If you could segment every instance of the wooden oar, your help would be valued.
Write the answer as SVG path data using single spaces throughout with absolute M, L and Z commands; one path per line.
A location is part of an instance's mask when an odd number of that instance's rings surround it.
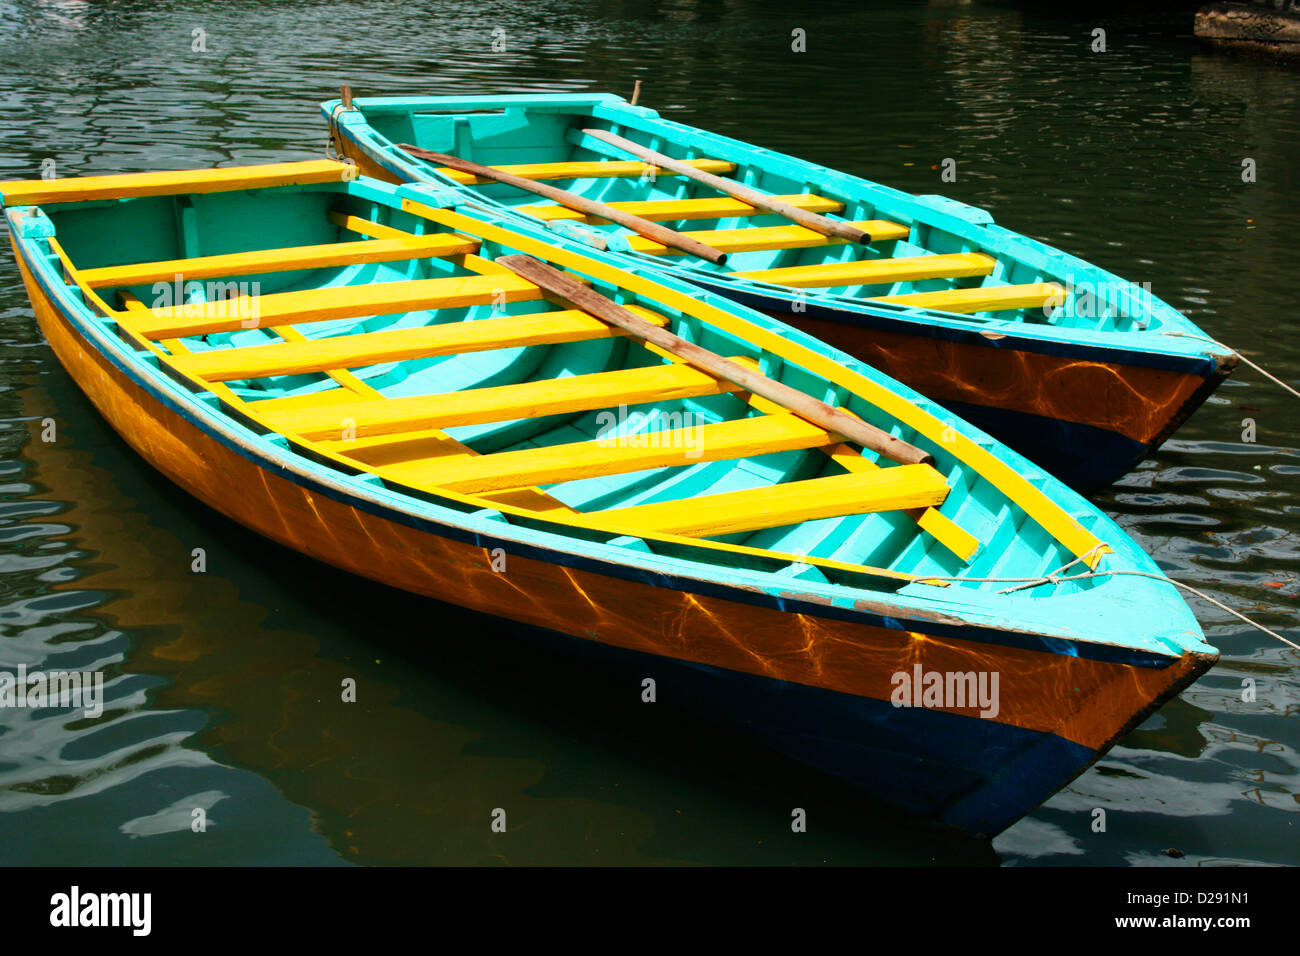
M 564 273 L 529 255 L 514 254 L 496 258 L 496 262 L 562 300 L 635 336 L 681 358 L 692 365 L 779 405 L 812 423 L 872 450 L 900 464 L 934 464 L 930 454 L 852 415 L 690 342 L 639 317 L 610 299 L 576 281 Z
M 725 263 L 727 257 L 724 252 L 656 223 L 573 193 L 453 156 L 432 151 L 401 142 L 398 146 L 412 156 L 485 179 L 503 183 L 546 197 L 568 208 L 617 223 L 651 240 L 680 250 L 719 265 Z
M 608 131 L 597 129 L 583 129 L 583 133 L 610 144 L 646 162 L 702 183 L 759 209 L 782 216 L 823 235 L 832 235 L 854 242 L 868 244 L 871 240 L 870 234 L 848 223 L 834 220 L 793 206 L 737 182 L 708 173 Z

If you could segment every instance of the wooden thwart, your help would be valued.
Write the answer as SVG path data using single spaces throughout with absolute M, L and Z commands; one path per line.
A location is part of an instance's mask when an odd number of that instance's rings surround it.
M 439 163 L 488 180 L 493 180 L 544 196 L 564 206 L 618 223 L 640 235 L 717 264 L 725 263 L 726 255 L 722 252 L 651 221 L 627 214 L 605 204 L 506 172 L 449 155 L 430 151 L 406 144 L 400 144 L 401 148 L 417 158 Z
M 576 412 L 739 391 L 740 387 L 680 363 L 602 372 L 440 394 L 304 407 L 300 409 L 263 410 L 264 420 L 277 431 L 313 439 L 337 439 L 347 430 L 357 437 L 390 434 L 428 428 L 444 428 Z
M 840 434 L 895 461 L 905 464 L 934 461 L 929 454 L 845 412 L 738 363 L 687 341 L 666 330 L 651 325 L 611 300 L 578 282 L 572 277 L 530 256 L 517 254 L 500 257 L 497 262 L 533 282 L 557 298 L 628 331 L 637 337 L 669 352 L 710 374 L 769 400 L 832 432 Z
M 752 531 L 818 519 L 899 509 L 941 505 L 949 490 L 943 476 L 929 465 L 918 464 L 880 469 L 874 472 L 818 478 L 760 488 L 596 512 L 612 528 L 702 537 Z
M 496 301 L 520 301 L 542 299 L 542 291 L 534 284 L 516 276 L 497 274 L 390 282 L 296 291 L 151 310 L 151 318 L 130 319 L 132 329 L 152 339 L 201 335 L 310 321 L 351 318 L 487 304 Z
M 365 263 L 405 260 L 430 256 L 441 257 L 478 252 L 479 241 L 449 233 L 416 237 L 369 240 L 281 248 L 90 269 L 81 272 L 82 278 L 93 288 L 127 286 L 179 279 L 183 281 L 220 277 L 323 268 Z
M 761 215 L 767 212 L 728 196 L 719 196 L 697 199 L 643 200 L 614 202 L 609 204 L 612 208 L 653 221 L 684 221 L 696 219 L 717 219 Z M 598 224 L 606 221 L 563 206 L 551 205 L 516 206 L 516 211 L 546 221 L 562 219 Z M 774 197 L 799 208 L 814 212 L 837 212 L 845 208 L 841 202 L 810 194 L 791 194 Z M 907 228 L 890 222 L 890 225 L 903 230 L 902 238 L 908 234 Z
M 446 355 L 537 345 L 549 345 L 624 335 L 628 333 L 575 309 L 514 316 L 504 316 L 411 328 L 219 350 L 197 353 L 176 363 L 186 371 L 209 381 L 228 381 L 347 368 Z M 646 320 L 660 326 L 667 324 L 667 318 L 647 310 L 640 310 Z
M 122 174 L 48 180 L 14 181 L 0 184 L 0 191 L 8 206 L 47 204 L 190 193 L 202 193 L 346 181 L 356 175 L 354 167 L 332 160 L 307 161 L 253 166 Z
M 981 253 L 957 253 L 830 263 L 730 273 L 734 277 L 799 288 L 886 284 L 940 278 L 952 278 L 990 275 L 996 265 L 996 259 Z
M 758 208 L 781 215 L 810 229 L 828 235 L 836 235 L 848 241 L 863 243 L 871 242 L 870 236 L 855 226 L 800 209 L 740 183 L 699 170 L 686 161 L 672 158 L 606 130 L 598 129 L 583 129 L 582 133 L 611 145 L 656 166 L 685 176 Z
M 960 313 L 1038 308 L 1063 303 L 1067 290 L 1054 283 L 1030 283 L 1025 284 L 913 293 L 881 297 L 871 300 Z
M 796 224 L 721 230 L 702 230 L 682 233 L 730 254 L 737 252 L 818 247 L 846 243 L 842 237 L 825 235 Z M 906 238 L 908 229 L 886 221 L 874 220 L 854 223 L 872 236 L 873 240 Z M 640 236 L 628 237 L 628 245 L 632 251 L 656 255 L 673 255 L 679 251 Z
M 485 455 L 473 460 L 448 464 L 416 462 L 394 471 L 404 480 L 465 493 L 480 493 L 532 483 L 542 485 L 657 468 L 685 466 L 714 461 L 818 447 L 835 438 L 824 430 L 787 412 L 680 429 L 668 430 Z

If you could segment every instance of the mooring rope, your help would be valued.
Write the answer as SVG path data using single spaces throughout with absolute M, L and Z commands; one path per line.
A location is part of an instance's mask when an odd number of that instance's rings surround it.
M 1069 562 L 1049 574 L 1037 577 L 990 577 L 980 578 L 956 576 L 927 576 L 915 579 L 912 583 L 926 583 L 936 581 L 981 583 L 1017 583 L 1029 588 L 1044 583 L 1059 583 L 1061 573 L 1078 563 L 1085 560 L 1102 548 L 1109 548 L 1103 543 L 1098 543 Z M 1006 593 L 1023 588 L 1017 586 L 998 593 Z
M 1236 349 L 1208 336 L 1178 331 L 1165 332 L 1166 335 L 1191 338 L 1208 342 L 1233 353 L 1242 361 L 1265 377 L 1300 399 L 1300 391 L 1290 385 L 1271 373 Z
M 1194 587 L 1161 574 L 1126 569 L 1092 570 L 1072 575 L 1061 575 L 1065 571 L 1107 545 L 1098 544 L 1061 567 L 1045 575 L 1032 578 L 987 577 L 983 578 L 965 577 L 929 576 L 915 579 L 913 583 L 924 583 L 938 581 L 974 583 L 1007 583 L 1016 585 L 996 592 L 1001 595 L 1049 584 L 1055 586 L 1061 583 L 1099 577 L 1119 576 L 1123 575 L 1144 577 L 1163 582 L 1188 591 L 1256 629 L 1300 652 L 1300 644 L 1259 623 Z

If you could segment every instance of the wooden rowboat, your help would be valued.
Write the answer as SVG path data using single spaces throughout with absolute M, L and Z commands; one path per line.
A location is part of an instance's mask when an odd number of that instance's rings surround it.
M 663 270 L 781 318 L 899 379 L 997 437 L 1082 492 L 1101 488 L 1128 471 L 1171 435 L 1234 368 L 1238 358 L 1145 288 L 995 224 L 986 212 L 940 196 L 916 196 L 666 119 L 611 95 L 375 97 L 323 104 L 337 149 L 365 173 L 395 182 L 416 181 L 470 189 L 486 201 L 624 253 L 629 267 Z M 684 252 L 658 234 L 629 228 L 421 154 L 428 149 L 547 184 L 669 228 L 726 256 L 722 263 Z M 840 228 L 830 233 L 757 208 L 743 186 L 794 207 L 799 221 L 828 221 Z M 665 168 L 641 161 L 657 151 L 694 169 Z
M 737 709 L 773 744 L 895 801 L 973 832 L 996 833 L 1055 791 L 1216 659 L 1187 607 L 1168 582 L 1110 572 L 1160 572 L 1112 521 L 1039 468 L 884 375 L 777 321 L 676 280 L 629 274 L 611 256 L 465 204 L 466 196 L 356 177 L 351 165 L 317 161 L 267 166 L 0 184 L 11 240 L 39 324 L 59 360 L 119 434 L 156 468 L 201 501 L 272 540 L 360 576 L 596 644 L 688 664 L 693 674 L 714 677 L 709 703 Z M 911 464 L 899 464 L 817 424 L 775 385 L 833 404 L 847 431 Z M 1035 578 L 1066 565 L 1103 574 L 1012 590 L 985 578 Z M 753 378 L 745 389 L 700 364 L 719 353 Z M 689 360 L 617 325 L 627 314 L 662 335 Z

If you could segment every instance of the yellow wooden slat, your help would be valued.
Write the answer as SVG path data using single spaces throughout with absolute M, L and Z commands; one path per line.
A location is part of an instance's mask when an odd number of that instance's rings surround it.
M 302 322 L 394 314 L 419 310 L 432 310 L 486 304 L 496 301 L 522 301 L 542 299 L 542 293 L 535 285 L 517 276 L 494 274 L 390 282 L 286 292 L 222 301 L 153 309 L 151 318 L 134 319 L 132 328 L 150 338 L 183 337 Z
M 529 180 L 557 180 L 587 178 L 638 177 L 653 169 L 657 177 L 675 174 L 639 161 L 595 161 L 587 161 L 507 165 L 497 165 L 492 168 Z M 695 159 L 683 161 L 702 171 L 718 174 L 734 171 L 737 165 L 726 161 L 710 159 Z M 485 182 L 474 175 L 445 167 L 437 169 L 440 173 L 462 184 L 475 185 Z
M 871 300 L 960 313 L 1011 310 L 1026 308 L 1042 308 L 1050 303 L 1062 303 L 1066 294 L 1064 288 L 1054 283 L 1031 283 L 1019 285 L 1009 285 L 903 294 L 876 298 Z
M 248 403 L 251 411 L 259 418 L 265 415 L 311 408 L 315 408 L 346 403 L 349 400 L 345 390 L 336 388 L 324 390 L 266 398 L 250 399 Z M 191 353 L 197 355 L 205 353 Z
M 981 253 L 955 253 L 910 257 L 863 260 L 730 273 L 735 277 L 800 288 L 881 284 L 939 278 L 951 278 L 988 275 L 993 271 L 997 260 Z
M 345 402 L 330 406 L 280 410 L 261 408 L 263 419 L 278 432 L 312 438 L 337 438 L 346 427 L 342 422 L 349 422 L 355 436 L 380 435 L 429 428 L 445 428 L 557 414 L 739 391 L 738 387 L 680 363 L 603 372 L 432 395 L 403 397 L 371 402 Z
M 692 199 L 619 201 L 607 204 L 612 208 L 652 221 L 679 221 L 750 216 L 756 213 L 755 207 L 728 196 Z M 560 220 L 582 221 L 591 224 L 604 224 L 609 221 L 552 203 L 516 207 L 516 211 L 545 221 Z M 810 194 L 777 195 L 772 198 L 804 210 L 817 213 L 840 212 L 845 206 L 841 202 Z
M 477 252 L 480 246 L 478 241 L 449 232 L 420 237 L 355 241 L 282 248 L 90 269 L 81 271 L 82 278 L 94 288 L 146 284 L 158 281 L 193 280 L 223 276 L 245 275 L 412 259 L 430 256 L 443 257 Z
M 332 368 L 326 370 L 326 374 L 344 388 L 349 390 L 365 399 L 381 399 L 382 395 L 379 391 L 346 369 Z M 303 333 L 291 326 L 280 326 L 271 330 L 278 334 L 287 344 L 300 345 L 309 341 Z M 448 442 L 455 441 L 446 436 Z
M 929 465 L 903 465 L 872 472 L 818 478 L 753 489 L 603 511 L 598 513 L 611 527 L 703 537 L 758 530 L 817 519 L 899 509 L 941 505 L 949 490 L 943 476 Z
M 128 290 L 124 290 L 118 294 L 124 310 L 129 313 L 133 312 L 148 314 L 148 307 L 133 293 Z M 169 339 L 156 344 L 144 340 L 144 345 L 158 354 L 162 354 L 159 344 L 163 347 L 170 356 L 180 355 L 187 351 L 184 346 L 179 340 Z M 235 406 L 242 404 L 240 398 L 227 386 L 219 384 L 213 384 L 209 390 L 223 400 Z
M 914 519 L 922 530 L 929 534 L 952 553 L 964 561 L 969 561 L 979 549 L 980 541 L 934 508 L 908 510 L 908 515 Z M 839 464 L 852 473 L 864 473 L 878 471 L 880 466 L 864 457 L 857 449 L 850 445 L 843 444 L 825 449 L 827 453 Z
M 228 381 L 356 367 L 428 357 L 537 345 L 548 345 L 621 336 L 628 333 L 578 310 L 563 310 L 359 334 L 200 352 L 177 362 L 178 367 L 207 381 Z M 669 323 L 666 317 L 633 305 L 630 310 L 661 328 Z
M 458 462 L 414 462 L 391 469 L 402 479 L 429 488 L 437 487 L 467 493 L 482 493 L 530 483 L 542 485 L 609 475 L 810 448 L 825 444 L 832 436 L 825 430 L 789 413 L 766 415 L 684 429 L 670 429 L 649 433 L 504 452 Z
M 687 231 L 684 235 L 728 253 L 763 250 L 789 249 L 844 244 L 847 240 L 833 236 L 827 236 L 802 226 L 792 224 L 788 225 L 721 230 L 705 230 Z M 870 220 L 850 223 L 870 234 L 873 241 L 907 238 L 910 229 L 899 224 L 881 220 Z M 639 235 L 627 236 L 628 245 L 633 251 L 657 255 L 682 255 L 684 251 Z
M 394 227 L 364 219 L 347 213 L 341 210 L 331 210 L 328 215 L 330 221 L 336 225 L 349 231 L 374 238 L 385 239 L 394 239 L 401 238 L 408 239 L 417 238 L 414 234 Z
M 0 183 L 0 191 L 8 206 L 58 203 L 186 193 L 202 193 L 345 181 L 355 178 L 355 167 L 331 160 L 313 161 L 206 169 L 124 174 L 49 180 L 14 181 Z
M 969 562 L 980 548 L 980 541 L 955 522 L 948 518 L 935 508 L 929 507 L 914 515 L 918 527 L 933 537 L 949 551 L 965 562 Z

